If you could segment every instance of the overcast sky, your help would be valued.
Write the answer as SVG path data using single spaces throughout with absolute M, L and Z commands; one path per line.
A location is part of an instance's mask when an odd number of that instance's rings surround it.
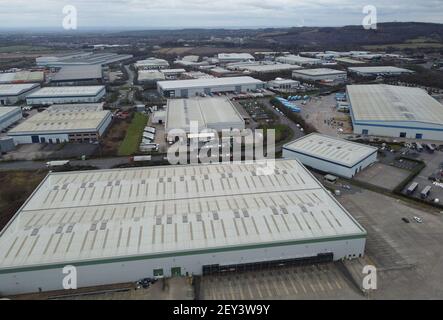
M 78 30 L 94 27 L 153 28 L 214 27 L 263 27 L 296 26 L 333 26 L 361 24 L 364 16 L 362 12 L 364 5 L 374 5 L 377 9 L 379 21 L 414 21 L 443 23 L 443 0 L 286 0 L 0 0 L 0 28 L 61 28 L 64 15 L 62 11 L 65 5 L 72 5 L 76 7 L 78 12 Z

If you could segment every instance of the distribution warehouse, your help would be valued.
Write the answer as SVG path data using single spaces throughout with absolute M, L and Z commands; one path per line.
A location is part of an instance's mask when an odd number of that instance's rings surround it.
M 0 84 L 0 105 L 11 105 L 15 104 L 20 101 L 25 99 L 29 95 L 40 88 L 39 84 L 28 83 L 30 84 Z
M 132 58 L 132 55 L 122 55 L 114 53 L 104 53 L 82 52 L 78 52 L 74 53 L 64 54 L 48 56 L 44 56 L 36 58 L 36 63 L 38 66 L 42 66 L 50 68 L 60 68 L 65 66 L 98 65 L 103 66 L 124 61 Z
M 180 99 L 169 99 L 167 106 L 166 133 L 173 129 L 181 129 L 189 133 L 191 121 L 198 124 L 198 130 L 209 129 L 213 129 L 219 132 L 225 129 L 245 129 L 245 123 L 241 115 L 231 101 L 226 97 L 217 97 L 215 98 L 202 98 Z
M 43 71 L 20 71 L 16 72 L 0 73 L 0 84 L 17 83 L 42 83 L 45 79 L 45 75 Z
M 0 131 L 6 128 L 15 123 L 23 118 L 22 113 L 22 111 L 20 107 L 0 107 Z
M 332 81 L 347 81 L 347 72 L 345 71 L 338 70 L 326 68 L 319 68 L 317 69 L 311 69 L 295 70 L 292 74 L 293 78 L 296 78 L 311 81 L 325 81 L 329 80 Z
M 357 75 L 364 76 L 378 76 L 382 75 L 393 76 L 398 76 L 404 74 L 408 74 L 413 73 L 413 71 L 406 69 L 390 66 L 375 66 L 371 67 L 352 67 L 348 68 L 348 71 L 352 73 L 356 73 Z
M 92 103 L 99 102 L 102 97 L 106 94 L 105 86 L 74 86 L 70 87 L 46 87 L 34 92 L 27 97 L 27 104 L 32 105 L 49 105 L 53 104 L 76 103 Z
M 206 94 L 222 92 L 245 92 L 264 88 L 266 83 L 251 77 L 228 77 L 226 78 L 199 79 L 168 81 L 161 81 L 157 83 L 158 92 L 163 96 L 172 98 L 176 97 L 179 98 L 185 98 L 199 95 L 200 94 Z
M 358 134 L 402 138 L 419 139 L 443 141 L 443 105 L 433 98 L 424 90 L 419 88 L 384 85 L 349 85 L 347 88 L 348 99 L 351 107 L 351 115 L 354 129 L 354 133 Z
M 283 157 L 286 159 L 297 159 L 307 166 L 325 172 L 341 176 L 347 178 L 351 178 L 364 169 L 377 161 L 377 157 L 378 149 L 374 147 L 347 141 L 343 139 L 333 137 L 314 133 L 287 144 L 283 148 Z
M 99 65 L 88 65 L 84 66 L 83 65 L 79 66 L 65 66 L 61 68 L 56 74 L 51 77 L 51 83 L 57 85 L 82 85 L 101 84 L 103 76 L 102 71 L 102 67 Z
M 260 169 L 267 166 L 263 163 L 244 163 L 155 167 L 49 174 L 0 234 L 0 293 L 5 295 L 62 289 L 64 275 L 63 268 L 69 264 L 77 268 L 78 287 L 130 282 L 147 277 L 177 276 L 217 272 L 221 270 L 237 270 L 258 268 L 262 265 L 290 264 L 302 260 L 333 260 L 350 259 L 363 256 L 367 233 L 358 223 L 297 160 L 276 160 L 274 174 L 260 175 Z
M 15 144 L 44 143 L 83 142 L 91 142 L 98 141 L 110 124 L 112 120 L 112 115 L 110 111 L 105 111 L 93 104 L 94 105 L 80 105 L 76 106 L 70 105 L 62 105 L 52 106 L 41 112 L 29 118 L 8 132 L 8 136 L 13 137 Z

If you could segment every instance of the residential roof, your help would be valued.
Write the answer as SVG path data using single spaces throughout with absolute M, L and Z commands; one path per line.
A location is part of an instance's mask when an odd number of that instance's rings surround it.
M 390 66 L 374 66 L 370 67 L 351 67 L 347 69 L 352 72 L 365 73 L 373 74 L 382 73 L 413 73 L 413 71 L 407 69 Z
M 0 96 L 16 96 L 24 93 L 35 88 L 39 88 L 39 84 L 31 83 L 27 83 L 29 84 L 0 84 Z
M 285 149 L 330 162 L 348 167 L 352 167 L 376 152 L 378 149 L 374 147 L 352 142 L 342 139 L 316 133 L 313 133 L 285 145 Z
M 214 250 L 231 250 L 246 249 L 263 246 L 272 246 L 357 238 L 366 238 L 366 232 L 314 177 L 296 160 L 275 161 L 275 171 L 271 174 L 262 174 L 260 169 L 267 166 L 262 163 L 243 163 L 154 167 L 49 174 L 17 213 L 13 219 L 0 235 L 0 272 L 11 272 L 28 268 L 42 268 L 69 263 L 83 264 L 151 258 L 207 252 Z
M 223 78 L 199 79 L 182 80 L 164 81 L 158 82 L 158 85 L 164 90 L 171 90 L 183 88 L 196 88 L 218 86 L 230 86 L 241 85 L 262 84 L 263 82 L 259 80 L 255 79 L 251 77 L 227 77 Z
M 352 110 L 352 114 L 355 121 L 395 121 L 422 122 L 443 125 L 443 105 L 433 98 L 425 90 L 418 88 L 397 86 L 385 85 L 381 84 L 379 85 L 351 85 L 347 86 L 348 98 L 350 102 Z
M 166 130 L 168 131 L 174 129 L 182 129 L 186 131 L 190 131 L 190 122 L 193 121 L 198 122 L 199 129 L 207 128 L 218 129 L 229 129 L 232 127 L 245 124 L 242 117 L 230 100 L 226 97 L 208 97 L 206 98 L 176 99 L 168 99 L 167 109 Z
M 101 65 L 82 65 L 78 66 L 64 66 L 52 77 L 51 81 L 74 81 L 79 80 L 98 79 L 102 79 L 102 69 Z
M 100 85 L 101 86 L 74 86 L 52 87 L 44 87 L 39 90 L 34 92 L 27 97 L 27 99 L 46 98 L 52 98 L 63 97 L 67 96 L 72 97 L 95 96 L 101 92 L 105 87 Z
M 103 122 L 111 116 L 110 111 L 98 110 L 94 107 L 80 106 L 73 108 L 68 105 L 67 107 L 53 106 L 29 118 L 8 132 L 8 135 L 15 135 L 52 133 L 57 132 L 63 133 L 78 132 L 96 132 Z
M 292 73 L 305 75 L 312 76 L 333 75 L 338 74 L 346 74 L 346 71 L 339 70 L 327 68 L 319 68 L 315 69 L 304 69 L 292 71 L 294 72 Z

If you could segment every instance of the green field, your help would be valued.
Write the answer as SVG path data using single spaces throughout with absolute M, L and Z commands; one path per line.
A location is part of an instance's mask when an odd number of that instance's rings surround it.
M 10 46 L 0 47 L 0 53 L 7 53 L 24 52 L 28 53 L 30 52 L 34 52 L 45 51 L 50 50 L 50 48 L 41 46 L 42 47 L 37 46 L 17 45 L 15 46 Z
M 406 49 L 430 48 L 443 48 L 443 44 L 442 43 L 430 42 L 412 42 L 410 43 L 391 44 L 387 45 L 372 45 L 364 46 L 362 47 L 366 50 L 386 50 L 390 48 L 399 49 L 399 50 Z
M 121 144 L 118 151 L 118 156 L 129 156 L 134 154 L 138 151 L 141 140 L 142 139 L 143 131 L 148 121 L 148 117 L 140 113 L 135 113 L 134 117 L 127 131 L 125 138 Z

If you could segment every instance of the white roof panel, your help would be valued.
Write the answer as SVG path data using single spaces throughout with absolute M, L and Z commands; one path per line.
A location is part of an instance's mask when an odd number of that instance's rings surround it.
M 198 79 L 183 80 L 163 81 L 158 82 L 158 85 L 164 90 L 171 90 L 185 88 L 200 88 L 218 86 L 241 85 L 262 84 L 263 82 L 259 80 L 255 79 L 251 77 L 226 77 L 224 78 Z
M 276 161 L 275 173 L 268 175 L 258 175 L 258 167 L 264 167 L 264 163 L 245 163 L 154 167 L 49 174 L 0 235 L 0 270 L 109 259 L 162 254 L 174 255 L 181 252 L 225 249 L 311 240 L 316 241 L 345 238 L 365 238 L 366 232 L 312 175 L 296 160 Z
M 39 87 L 39 84 L 31 83 L 27 83 L 29 84 L 0 84 L 0 96 L 14 96 L 19 95 L 34 88 Z
M 338 138 L 315 133 L 313 133 L 285 145 L 283 148 L 312 157 L 331 162 L 344 166 L 351 167 L 375 153 L 378 149 L 374 147 L 352 142 Z
M 27 97 L 28 99 L 37 98 L 53 98 L 69 96 L 70 97 L 96 96 L 99 92 L 105 88 L 104 86 L 67 86 L 63 87 L 44 87 L 39 90 L 34 92 Z
M 425 90 L 418 88 L 384 85 L 347 85 L 348 98 L 351 104 L 353 117 L 356 122 L 363 121 L 392 121 L 415 122 L 420 122 L 443 125 L 443 105 L 428 94 Z

